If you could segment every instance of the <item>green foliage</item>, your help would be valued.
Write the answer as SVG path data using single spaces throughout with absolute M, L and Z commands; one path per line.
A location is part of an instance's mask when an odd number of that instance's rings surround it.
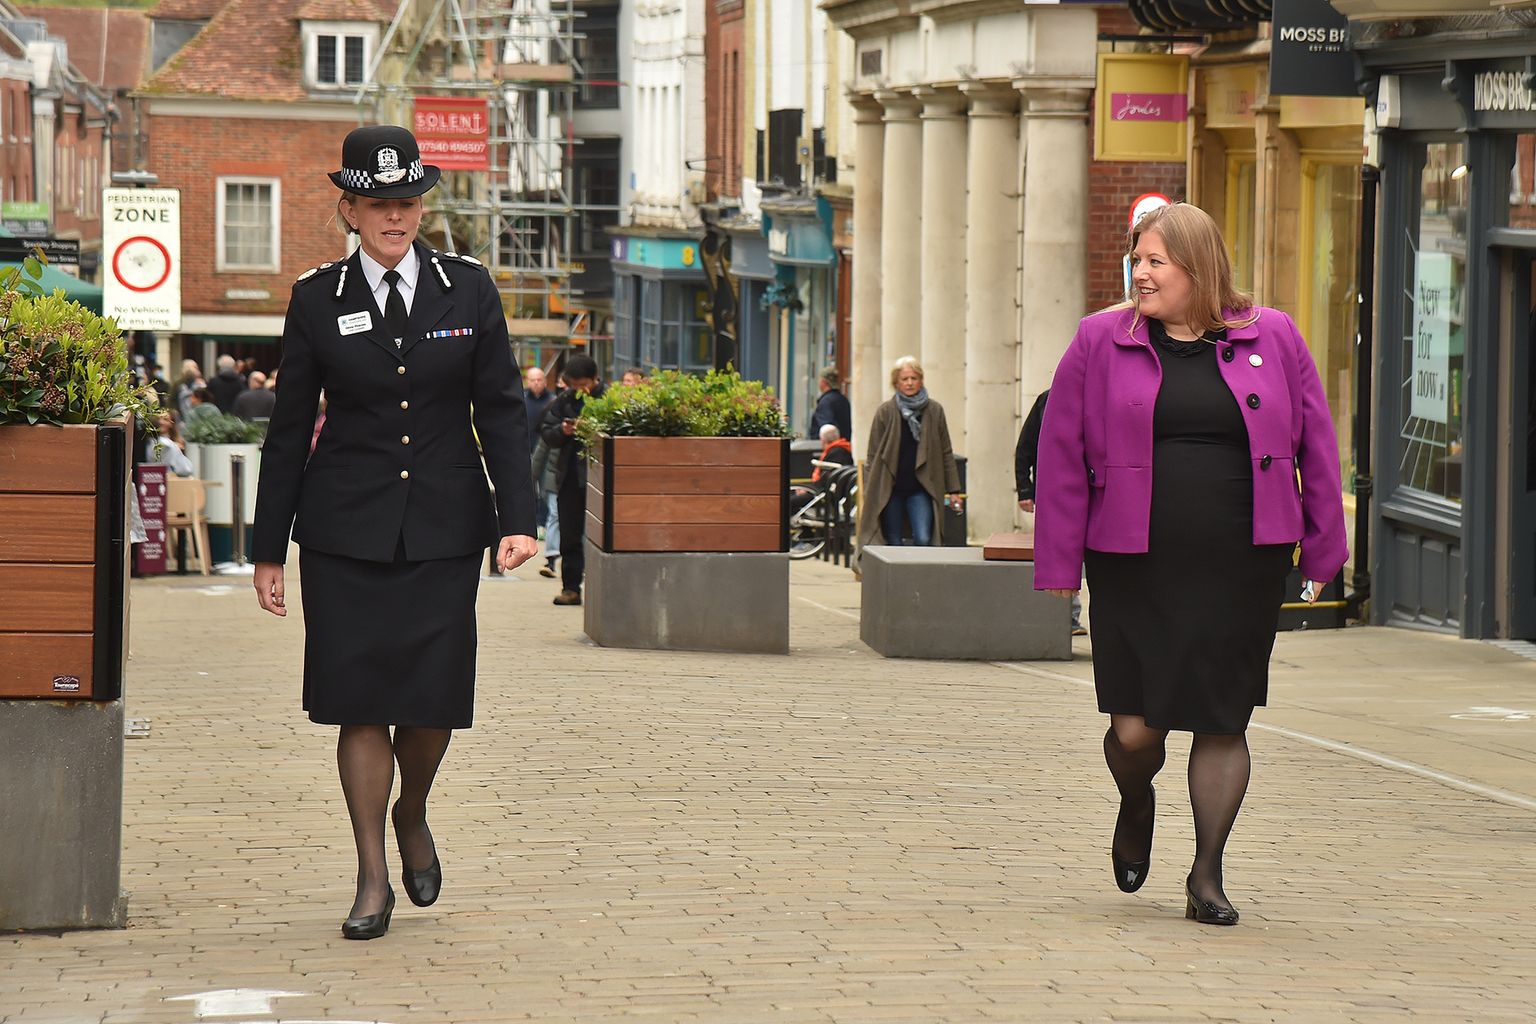
M 693 436 L 780 437 L 789 436 L 784 418 L 771 389 L 756 381 L 746 381 L 733 370 L 711 371 L 703 377 L 672 370 L 659 371 L 639 384 L 610 386 L 602 397 L 586 401 L 576 432 L 590 452 L 595 451 L 598 434 L 618 436 Z
M 262 442 L 266 431 L 265 425 L 222 412 L 192 417 L 183 423 L 182 434 L 187 442 L 201 445 L 222 444 L 248 444 Z
M 119 420 L 125 413 L 141 418 L 148 413 L 153 393 L 139 382 L 129 366 L 119 330 L 112 319 L 101 317 L 65 297 L 62 289 L 46 295 L 38 282 L 42 272 L 42 261 L 28 256 L 21 266 L 0 274 L 0 424 L 98 424 Z

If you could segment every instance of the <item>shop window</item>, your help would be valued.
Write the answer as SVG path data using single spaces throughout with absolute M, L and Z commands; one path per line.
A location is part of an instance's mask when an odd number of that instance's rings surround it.
M 1305 168 L 1302 251 L 1312 256 L 1305 262 L 1300 308 L 1300 326 L 1314 357 L 1334 419 L 1345 489 L 1352 489 L 1353 473 L 1354 359 L 1358 294 L 1359 163 L 1308 163 Z
M 1239 290 L 1253 294 L 1255 281 L 1254 270 L 1255 258 L 1254 231 L 1257 190 L 1256 160 L 1253 154 L 1229 154 L 1227 164 L 1226 236 L 1230 250 L 1229 255 L 1233 263 L 1234 283 Z
M 639 354 L 637 350 L 634 311 L 634 298 L 638 279 L 630 275 L 615 274 L 613 280 L 614 297 L 613 346 L 614 368 L 619 371 L 639 364 Z
M 1417 224 L 1410 227 L 1402 293 L 1407 303 L 1406 333 L 1402 341 L 1404 379 L 1401 383 L 1399 417 L 1402 446 L 1398 477 L 1402 485 L 1459 503 L 1461 499 L 1463 365 L 1465 350 L 1464 318 L 1468 189 L 1465 144 L 1439 143 L 1425 146 Z
M 636 283 L 640 290 L 639 347 L 642 364 L 648 367 L 664 368 L 673 365 L 663 361 L 661 339 L 661 311 L 664 286 L 660 281 L 638 279 Z
M 1536 229 L 1536 134 L 1520 134 L 1515 141 L 1515 157 L 1510 173 L 1510 189 L 1507 227 L 1521 229 Z

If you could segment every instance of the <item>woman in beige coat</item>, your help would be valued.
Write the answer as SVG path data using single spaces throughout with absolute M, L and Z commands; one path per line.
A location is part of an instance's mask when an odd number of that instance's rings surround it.
M 909 356 L 897 360 L 890 376 L 895 395 L 876 409 L 870 434 L 861 501 L 860 546 L 882 543 L 900 545 L 909 526 L 914 544 L 920 547 L 942 542 L 942 503 L 960 504 L 960 483 L 943 406 L 929 398 L 923 383 L 923 369 L 916 359 Z

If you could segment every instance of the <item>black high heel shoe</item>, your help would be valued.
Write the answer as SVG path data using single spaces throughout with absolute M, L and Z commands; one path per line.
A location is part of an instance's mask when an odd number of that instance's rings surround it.
M 380 937 L 387 933 L 390 924 L 395 903 L 395 896 L 391 887 L 388 893 L 383 910 L 377 914 L 347 918 L 341 928 L 343 938 L 357 940 L 366 940 Z
M 1238 923 L 1240 914 L 1234 908 L 1222 907 L 1202 899 L 1194 894 L 1187 878 L 1186 885 L 1187 902 L 1185 919 L 1192 919 L 1202 924 L 1225 926 L 1232 926 Z
M 396 814 L 398 802 L 392 807 L 391 816 L 396 831 L 397 843 L 401 857 L 403 887 L 412 903 L 419 907 L 427 907 L 436 902 L 440 894 L 442 880 L 441 865 L 434 848 L 433 862 L 426 869 L 413 870 L 406 863 L 404 848 L 400 838 Z M 429 839 L 431 834 L 428 828 Z
M 1111 855 L 1116 884 L 1122 892 L 1133 893 L 1143 886 L 1150 869 L 1150 853 L 1153 828 L 1149 827 L 1147 844 L 1148 859 L 1140 861 L 1126 861 L 1116 854 L 1112 844 Z M 1155 789 L 1149 783 L 1149 800 L 1151 807 L 1149 814 L 1155 828 Z

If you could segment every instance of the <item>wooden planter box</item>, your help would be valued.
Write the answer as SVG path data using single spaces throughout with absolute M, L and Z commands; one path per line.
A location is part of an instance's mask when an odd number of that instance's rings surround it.
M 779 552 L 788 551 L 788 439 L 775 438 L 604 437 L 588 478 L 587 537 L 606 552 Z
M 128 449 L 126 424 L 99 426 L 0 426 L 0 697 L 113 700 L 120 696 L 124 655 L 124 606 L 127 557 L 126 500 Z

